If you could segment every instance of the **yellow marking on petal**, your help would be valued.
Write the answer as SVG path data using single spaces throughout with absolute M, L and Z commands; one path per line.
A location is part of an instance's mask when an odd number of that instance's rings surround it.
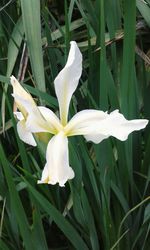
M 50 182 L 49 177 L 49 175 L 46 179 L 41 181 L 42 180 L 38 180 L 37 183 L 38 184 L 49 184 L 49 180 Z
M 64 90 L 63 100 L 63 104 L 64 105 L 60 106 L 61 115 L 60 113 L 61 119 L 61 123 L 64 127 L 65 125 L 66 127 L 67 121 L 68 114 L 66 114 L 67 112 L 66 108 L 67 109 L 66 105 L 67 107 L 66 103 L 67 93 L 67 87 L 65 83 L 64 87 L 65 85 Z
M 43 183 L 46 184 L 48 184 L 49 180 L 49 177 L 47 177 L 44 181 Z
M 45 143 L 46 145 L 48 143 L 52 136 L 50 133 L 42 132 L 38 132 L 40 133 L 34 133 L 34 134 L 36 138 L 37 139 Z
M 66 126 L 63 128 L 64 135 L 68 137 L 71 136 L 78 135 L 79 132 L 78 131 L 80 130 L 78 129 L 77 133 L 74 128 L 70 128 L 67 126 L 69 124 L 66 124 Z
M 65 127 L 67 124 L 67 120 L 65 114 L 62 113 L 61 116 L 61 124 Z

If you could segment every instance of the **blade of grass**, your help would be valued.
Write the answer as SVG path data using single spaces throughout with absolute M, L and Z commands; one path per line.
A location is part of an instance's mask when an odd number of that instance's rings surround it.
M 144 18 L 149 27 L 150 27 L 150 8 L 146 2 L 145 1 L 137 0 L 136 1 L 136 5 L 138 9 Z
M 60 213 L 55 207 L 51 205 L 49 201 L 40 194 L 27 180 L 24 180 L 28 186 L 28 188 L 34 197 L 38 202 L 39 203 L 41 208 L 52 218 L 57 225 L 62 231 L 70 241 L 76 249 L 79 249 L 88 250 L 88 249 L 86 245 L 75 229 Z
M 46 92 L 45 85 L 44 68 L 42 54 L 42 50 L 41 31 L 40 8 L 40 1 L 34 0 L 21 0 L 21 8 L 23 17 L 23 21 L 25 32 L 27 42 L 27 46 L 29 51 L 30 58 L 32 69 L 36 84 L 39 90 Z
M 17 57 L 19 52 L 19 48 L 20 48 L 24 33 L 22 18 L 23 17 L 20 17 L 17 22 L 12 33 L 8 46 L 8 54 L 7 67 L 7 71 L 6 75 L 9 77 L 12 73 L 14 66 L 16 62 Z
M 32 228 L 33 226 L 32 232 L 33 236 L 34 244 L 37 248 L 37 250 L 48 250 L 48 247 L 46 241 L 44 232 L 42 223 L 41 218 L 41 217 L 38 206 L 36 206 L 34 207 L 33 216 L 33 224 Z
M 107 83 L 105 77 L 107 73 L 106 60 L 106 55 L 105 38 L 105 26 L 104 9 L 104 0 L 101 0 L 100 3 L 100 37 L 100 45 L 101 49 L 100 54 L 100 86 L 99 101 L 99 105 L 102 110 L 107 110 L 108 108 L 107 90 Z
M 127 212 L 123 219 L 122 220 L 119 227 L 118 234 L 118 240 L 120 238 L 122 227 L 125 221 L 130 214 L 145 203 L 146 202 L 150 200 L 150 196 L 147 197 L 135 206 Z M 119 244 L 118 246 L 118 250 L 119 250 Z
M 135 35 L 136 15 L 136 9 L 135 0 L 131 1 L 130 0 L 126 0 L 125 3 L 124 31 L 123 55 L 122 75 L 121 88 L 121 109 L 123 113 L 129 117 L 131 116 L 131 108 L 133 107 L 129 107 L 129 104 L 133 105 L 132 104 L 132 91 L 131 91 L 134 85 L 134 76 L 133 78 L 134 73 L 134 69 L 135 51 Z
M 7 62 L 7 69 L 6 76 L 9 77 L 11 75 L 16 62 L 19 51 L 19 49 L 21 45 L 22 40 L 24 31 L 23 30 L 23 26 L 22 17 L 21 19 L 20 17 L 15 25 L 9 41 L 8 47 Z M 5 121 L 5 96 L 3 93 L 2 102 L 2 109 L 1 109 L 3 125 L 3 129 L 4 131 Z M 4 88 L 5 92 L 7 92 L 7 84 Z
M 121 110 L 124 115 L 128 118 L 133 118 L 133 114 L 135 115 L 135 80 L 135 65 L 134 67 L 135 59 L 135 42 L 136 28 L 135 30 L 136 24 L 136 5 L 135 0 L 132 1 L 128 0 L 124 2 L 124 31 L 123 52 L 123 56 L 122 71 L 120 91 L 120 100 Z M 123 150 L 122 154 L 125 154 L 125 160 L 126 164 L 123 163 L 124 166 L 124 188 L 125 192 L 128 197 L 128 193 L 129 183 L 131 184 L 131 191 L 132 199 L 134 196 L 133 191 L 134 193 L 133 174 L 132 176 L 133 170 L 133 165 L 132 142 L 132 136 L 131 134 L 129 138 L 124 144 L 124 146 L 121 146 L 119 150 Z M 121 169 L 123 166 L 120 166 Z
M 6 250 L 10 250 L 10 249 L 0 237 L 0 249 Z
M 18 194 L 16 190 L 16 187 L 10 172 L 10 166 L 5 155 L 1 142 L 0 144 L 0 158 L 3 169 L 6 179 L 9 190 L 11 202 L 12 204 L 13 210 L 15 214 L 16 219 L 19 226 L 20 230 L 25 246 L 27 250 L 32 250 L 34 249 L 32 243 L 31 237 L 31 233 L 29 229 L 29 225 L 21 202 Z M 29 240 L 30 238 L 30 242 Z
M 86 220 L 86 224 L 88 227 L 89 236 L 91 244 L 91 248 L 94 250 L 99 250 L 100 248 L 98 241 L 95 225 L 93 216 L 91 208 L 85 191 L 83 190 L 85 189 L 82 189 L 81 196 L 82 200 L 82 204 L 85 218 Z

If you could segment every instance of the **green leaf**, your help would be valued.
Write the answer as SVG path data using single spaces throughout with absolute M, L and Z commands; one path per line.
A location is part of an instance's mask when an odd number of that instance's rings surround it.
M 143 224 L 148 221 L 150 221 L 150 204 L 148 204 L 145 209 L 144 215 Z
M 30 60 L 34 77 L 35 79 L 36 85 L 40 91 L 46 92 L 45 89 L 45 84 L 44 69 L 42 53 L 41 29 L 40 10 L 40 0 L 21 0 L 21 5 L 23 20 L 23 24 L 24 26 L 27 45 L 29 52 Z
M 10 250 L 10 248 L 8 248 L 8 247 L 2 239 L 0 239 L 0 249 L 5 250 Z
M 33 213 L 33 224 L 32 228 L 33 226 L 32 232 L 33 238 L 35 249 L 40 250 L 48 250 L 48 247 L 46 241 L 44 232 L 42 222 L 42 218 L 40 214 L 38 206 L 35 206 Z
M 12 73 L 14 66 L 16 62 L 20 47 L 23 37 L 24 33 L 22 18 L 23 17 L 20 17 L 17 22 L 12 33 L 9 43 L 8 48 L 8 56 L 7 71 L 6 75 L 9 77 Z
M 88 250 L 87 246 L 86 245 L 75 229 L 61 214 L 55 207 L 51 205 L 49 201 L 45 198 L 26 180 L 23 180 L 27 183 L 28 187 L 28 188 L 34 197 L 38 202 L 39 203 L 41 208 L 52 218 L 57 225 L 62 231 L 70 241 L 76 249 L 79 249 Z
M 32 250 L 34 249 L 32 244 L 31 233 L 29 227 L 29 226 L 26 215 L 23 208 L 21 201 L 18 194 L 16 190 L 16 187 L 11 174 L 10 167 L 10 166 L 5 155 L 5 154 L 2 146 L 0 142 L 0 159 L 6 179 L 9 190 L 11 200 L 12 208 L 13 206 L 13 211 L 15 215 L 17 222 L 18 223 L 25 247 L 28 250 Z
M 136 5 L 141 14 L 145 20 L 148 26 L 150 27 L 150 8 L 146 2 L 145 1 L 137 0 L 136 1 Z

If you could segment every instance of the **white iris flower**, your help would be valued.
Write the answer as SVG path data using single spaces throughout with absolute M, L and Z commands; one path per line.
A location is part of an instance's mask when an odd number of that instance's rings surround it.
M 83 135 L 87 141 L 91 141 L 95 143 L 99 143 L 110 136 L 113 136 L 122 141 L 126 140 L 131 132 L 145 128 L 149 120 L 144 119 L 132 120 L 128 121 L 124 117 L 117 109 L 109 114 L 105 112 L 97 110 L 89 109 L 81 111 L 74 115 L 72 119 L 68 122 L 68 113 L 70 101 L 73 94 L 77 87 L 82 71 L 82 55 L 75 41 L 72 41 L 70 50 L 67 62 L 64 68 L 59 73 L 54 82 L 55 90 L 59 105 L 60 115 L 60 119 L 48 108 L 36 105 L 33 99 L 29 93 L 27 93 L 14 76 L 11 76 L 11 83 L 13 87 L 13 96 L 20 112 L 14 112 L 18 120 L 17 129 L 20 139 L 33 146 L 36 146 L 36 142 L 34 138 L 33 134 L 44 132 L 54 135 L 48 142 L 46 154 L 46 164 L 42 173 L 42 176 L 38 183 L 58 184 L 62 186 L 70 179 L 74 178 L 74 170 L 69 166 L 68 145 L 68 136 Z

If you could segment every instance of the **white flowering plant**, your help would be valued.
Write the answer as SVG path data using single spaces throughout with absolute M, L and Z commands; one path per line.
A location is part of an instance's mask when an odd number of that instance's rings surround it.
M 18 134 L 21 140 L 33 146 L 36 146 L 36 142 L 35 138 L 37 133 L 49 133 L 54 136 L 48 142 L 46 153 L 46 163 L 42 175 L 41 180 L 37 180 L 39 184 L 43 183 L 54 184 L 58 183 L 60 186 L 64 186 L 67 180 L 73 179 L 75 175 L 73 169 L 69 164 L 68 143 L 68 137 L 79 135 L 83 135 L 87 141 L 91 141 L 95 143 L 99 143 L 108 137 L 112 136 L 122 141 L 126 140 L 131 132 L 145 128 L 149 120 L 143 119 L 128 120 L 117 110 L 115 110 L 109 114 L 109 113 L 98 110 L 90 109 L 82 110 L 73 116 L 69 122 L 68 119 L 68 114 L 71 98 L 76 89 L 82 73 L 82 55 L 75 41 L 71 41 L 71 46 L 66 65 L 60 72 L 54 81 L 55 90 L 59 105 L 59 117 L 56 116 L 55 113 L 46 107 L 42 106 L 37 106 L 31 95 L 24 89 L 14 76 L 11 76 L 11 83 L 13 87 L 13 96 L 19 110 L 15 114 L 18 120 L 17 127 Z

